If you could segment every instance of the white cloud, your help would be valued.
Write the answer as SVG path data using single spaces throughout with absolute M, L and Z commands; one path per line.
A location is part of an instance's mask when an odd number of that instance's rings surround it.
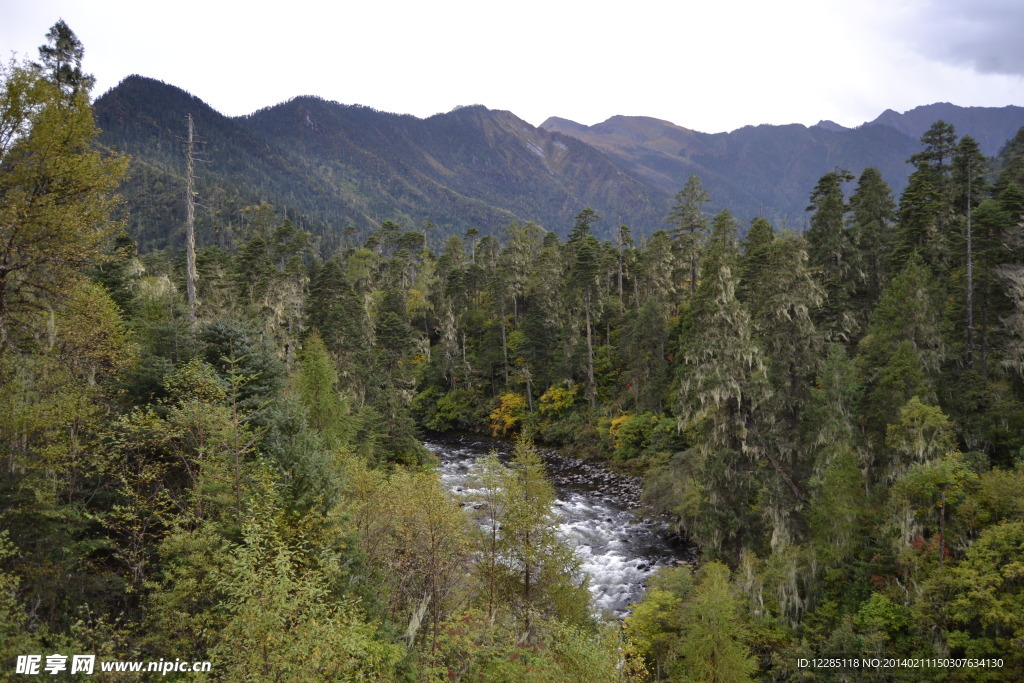
M 906 39 L 925 55 L 949 63 L 970 68 L 986 74 L 1024 75 L 1024 41 L 1021 36 L 1024 29 L 1024 4 L 1017 0 L 974 0 L 970 3 L 959 0 L 928 0 L 915 7 L 915 20 L 907 23 Z
M 649 115 L 707 132 L 730 130 L 746 124 L 833 121 L 850 126 L 873 118 L 886 108 L 901 110 L 937 101 L 984 106 L 1024 103 L 1021 49 L 1012 32 L 1021 26 L 1019 3 L 940 0 L 870 0 L 840 4 L 817 0 L 701 2 L 695 0 L 573 3 L 550 0 L 488 5 L 464 0 L 324 4 L 310 1 L 236 3 L 184 0 L 171 3 L 39 0 L 10 8 L 0 29 L 0 45 L 33 58 L 49 26 L 62 16 L 86 45 L 86 70 L 97 75 L 99 93 L 132 72 L 154 77 L 187 89 L 226 114 L 240 115 L 303 93 L 422 117 L 473 102 L 511 111 L 536 125 L 552 114 L 591 124 L 616 114 Z

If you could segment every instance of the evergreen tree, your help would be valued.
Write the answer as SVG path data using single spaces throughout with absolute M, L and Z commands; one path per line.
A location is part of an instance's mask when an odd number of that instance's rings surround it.
M 41 62 L 49 80 L 57 86 L 70 103 L 80 93 L 88 94 L 95 82 L 94 76 L 82 72 L 81 65 L 84 54 L 84 47 L 75 34 L 62 19 L 51 27 L 46 36 L 48 43 L 39 47 Z
M 876 452 L 881 446 L 886 427 L 898 414 L 899 409 L 914 396 L 930 402 L 935 402 L 935 381 L 946 354 L 940 306 L 937 301 L 937 289 L 925 265 L 915 255 L 884 292 L 873 315 L 867 333 L 859 343 L 857 353 L 864 390 L 860 412 L 869 440 Z
M 996 180 L 993 186 L 993 194 L 998 195 L 1009 187 L 1014 186 L 1018 188 L 1024 188 L 1024 127 L 1021 127 L 1010 141 L 1008 141 L 995 160 Z
M 856 259 L 851 238 L 846 226 L 845 218 L 847 207 L 841 186 L 854 178 L 845 170 L 825 174 L 819 181 L 811 195 L 808 210 L 813 212 L 807 234 L 808 253 L 811 265 L 819 272 L 819 279 L 825 291 L 826 301 L 818 317 L 818 324 L 835 340 L 848 340 L 855 330 L 855 322 L 850 313 L 850 301 L 856 281 Z
M 325 261 L 311 282 L 305 308 L 308 326 L 318 330 L 338 369 L 340 387 L 352 396 L 357 406 L 364 402 L 370 378 L 372 352 L 370 323 L 363 298 L 353 288 L 342 264 L 336 257 Z
M 662 310 L 653 299 L 648 299 L 635 314 L 628 319 L 621 344 L 622 352 L 626 362 L 625 387 L 637 411 L 661 414 L 664 408 L 664 401 L 669 377 L 666 346 L 668 340 L 666 319 Z
M 843 347 L 832 343 L 816 377 L 807 409 L 804 413 L 805 445 L 813 456 L 812 474 L 809 483 L 811 502 L 808 518 L 808 525 L 818 559 L 823 566 L 840 574 L 839 580 L 848 579 L 852 573 L 845 564 L 857 547 L 860 514 L 864 503 L 864 482 L 857 445 L 856 418 L 855 410 L 859 391 L 856 368 Z
M 951 180 L 951 200 L 954 210 L 959 216 L 958 223 L 961 229 L 950 235 L 949 253 L 951 265 L 964 264 L 964 292 L 961 299 L 964 310 L 963 321 L 964 363 L 967 368 L 973 368 L 975 361 L 975 280 L 974 211 L 985 192 L 985 171 L 986 161 L 974 139 L 965 135 L 954 150 L 952 162 L 953 168 Z
M 760 217 L 753 220 L 746 238 L 743 242 L 743 252 L 741 260 L 740 272 L 741 278 L 738 297 L 745 302 L 749 302 L 751 289 L 757 287 L 763 275 L 770 247 L 776 237 L 774 230 L 768 220 Z
M 683 188 L 675 195 L 675 202 L 667 221 L 673 226 L 672 235 L 676 241 L 683 262 L 689 265 L 688 281 L 691 295 L 696 292 L 698 284 L 698 270 L 702 249 L 709 232 L 709 227 L 707 219 L 703 212 L 703 206 L 710 201 L 710 197 L 704 188 L 698 175 L 691 174 Z
M 855 314 L 861 329 L 865 328 L 871 310 L 877 301 L 888 279 L 889 273 L 887 269 L 892 247 L 892 228 L 895 218 L 895 205 L 891 190 L 876 168 L 868 167 L 862 172 L 856 189 L 850 199 L 851 223 L 849 228 L 857 257 L 858 283 L 855 295 Z
M 770 492 L 761 499 L 765 517 L 771 520 L 773 547 L 784 545 L 797 537 L 799 526 L 792 511 L 807 498 L 803 490 L 811 468 L 810 460 L 801 443 L 802 414 L 810 399 L 812 380 L 820 365 L 821 349 L 820 333 L 811 319 L 824 300 L 823 290 L 813 276 L 802 240 L 788 235 L 776 239 L 762 249 L 763 263 L 756 278 L 750 285 L 747 306 L 751 316 L 753 332 L 764 355 L 770 393 L 761 409 L 756 436 L 759 446 L 776 469 L 774 476 L 763 483 Z
M 677 260 L 673 252 L 671 237 L 666 231 L 659 230 L 652 234 L 641 248 L 637 258 L 636 271 L 636 308 L 640 308 L 645 301 L 653 301 L 665 315 L 670 315 L 675 308 L 678 293 L 676 275 Z
M 593 408 L 596 403 L 596 383 L 594 371 L 595 341 L 594 327 L 601 302 L 599 288 L 601 271 L 600 262 L 600 243 L 591 233 L 591 225 L 600 219 L 596 212 L 586 207 L 577 216 L 565 247 L 565 257 L 568 268 L 563 271 L 566 278 L 566 293 L 573 297 L 573 301 L 582 306 L 584 315 L 584 333 L 585 341 L 584 364 L 587 386 L 587 397 Z
M 749 513 L 754 508 L 755 483 L 761 462 L 753 435 L 755 415 L 769 393 L 764 357 L 755 339 L 749 313 L 736 297 L 738 254 L 735 221 L 726 210 L 715 216 L 714 227 L 702 267 L 701 283 L 694 297 L 680 351 L 682 360 L 679 372 L 678 411 L 679 429 L 694 432 L 695 449 L 677 457 L 672 478 L 683 478 L 684 497 L 695 498 L 701 502 L 685 514 L 684 526 L 709 553 L 737 552 L 739 548 L 761 542 L 761 522 Z
M 943 121 L 938 121 L 920 138 L 924 149 L 908 160 L 915 168 L 901 197 L 899 208 L 899 225 L 896 242 L 891 257 L 891 269 L 898 272 L 908 262 L 910 255 L 916 253 L 936 275 L 940 272 L 948 257 L 947 250 L 948 232 L 953 214 L 951 176 L 951 164 L 956 138 L 954 126 Z
M 688 607 L 683 627 L 684 633 L 679 648 L 681 671 L 685 677 L 694 680 L 722 683 L 751 680 L 757 666 L 745 644 L 745 629 L 739 618 L 739 602 L 732 592 L 728 567 L 718 562 L 710 562 L 702 567 L 698 574 L 698 580 L 693 601 Z

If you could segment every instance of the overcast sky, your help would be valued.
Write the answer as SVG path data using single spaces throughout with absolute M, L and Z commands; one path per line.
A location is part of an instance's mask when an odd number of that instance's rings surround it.
M 96 97 L 133 72 L 187 89 L 226 115 L 241 115 L 304 94 L 422 117 L 472 103 L 511 111 L 535 125 L 554 115 L 590 125 L 617 114 L 651 116 L 704 132 L 728 131 L 749 124 L 815 123 L 826 118 L 850 127 L 872 119 L 889 107 L 899 112 L 941 100 L 964 106 L 1024 105 L 1024 3 L 1020 0 L 704 0 L 631 0 L 627 2 L 536 0 L 497 4 L 465 0 L 288 1 L 231 3 L 220 0 L 162 2 L 99 0 L 0 0 L 0 54 L 35 59 L 49 27 L 63 17 L 85 46 L 84 70 L 97 76 Z

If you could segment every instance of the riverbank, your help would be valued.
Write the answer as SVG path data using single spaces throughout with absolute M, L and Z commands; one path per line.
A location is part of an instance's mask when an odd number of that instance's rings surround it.
M 647 527 L 659 527 L 665 544 L 675 556 L 674 564 L 683 563 L 695 565 L 698 553 L 697 546 L 681 535 L 670 531 L 665 520 L 645 515 L 641 503 L 643 488 L 643 478 L 615 472 L 598 462 L 588 461 L 561 454 L 558 450 L 548 447 L 537 447 L 545 462 L 549 476 L 557 490 L 585 493 L 603 502 L 615 510 L 628 513 L 635 519 L 637 524 Z M 489 438 L 469 433 L 430 433 L 426 436 L 425 441 L 452 449 L 467 450 L 483 453 L 495 451 L 504 459 L 510 458 L 514 447 L 514 441 Z
M 618 473 L 601 464 L 563 455 L 553 448 L 537 447 L 547 466 L 549 475 L 556 487 L 571 486 L 596 492 L 615 500 L 628 511 L 640 511 L 643 482 L 641 478 Z M 479 448 L 485 451 L 495 450 L 500 454 L 509 456 L 514 446 L 514 442 L 486 438 L 475 435 L 462 433 L 431 433 L 426 440 L 459 447 Z

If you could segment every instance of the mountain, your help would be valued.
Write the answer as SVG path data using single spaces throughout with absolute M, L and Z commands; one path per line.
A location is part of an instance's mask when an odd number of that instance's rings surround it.
M 882 125 L 895 129 L 917 141 L 935 121 L 942 120 L 953 125 L 958 133 L 971 135 L 977 141 L 982 152 L 987 156 L 995 156 L 1002 147 L 1024 124 L 1024 107 L 1008 106 L 997 108 L 975 107 L 962 107 L 948 103 L 937 103 L 918 107 L 901 114 L 890 109 L 885 111 L 874 120 L 863 125 L 866 126 Z
M 533 220 L 555 231 L 567 230 L 580 209 L 589 205 L 615 224 L 629 219 L 650 222 L 664 203 L 665 195 L 623 172 L 600 153 L 577 140 L 534 127 L 509 112 L 489 110 L 481 106 L 464 107 L 425 119 L 389 114 L 304 96 L 249 116 L 245 124 L 252 131 L 291 148 L 354 187 L 354 191 L 373 205 L 370 222 L 391 218 L 397 210 L 404 220 L 461 228 L 476 227 L 488 232 L 500 230 L 512 220 Z
M 744 223 L 762 214 L 779 226 L 805 227 L 807 198 L 820 176 L 841 166 L 858 175 L 866 166 L 877 166 L 898 195 L 910 170 L 905 160 L 920 149 L 919 137 L 938 117 L 955 124 L 958 134 L 971 134 L 990 156 L 1024 124 L 1024 108 L 963 108 L 945 104 L 930 105 L 899 114 L 890 111 L 854 129 L 825 120 L 814 126 L 749 126 L 727 133 L 705 134 L 656 118 L 617 116 L 592 126 L 552 117 L 536 128 L 511 113 L 473 105 L 423 119 L 302 96 L 242 117 L 226 117 L 178 87 L 133 75 L 94 102 L 103 145 L 132 155 L 124 217 L 143 250 L 180 244 L 184 214 L 184 136 L 186 114 L 191 114 L 201 140 L 197 178 L 200 203 L 197 225 L 201 243 L 230 245 L 239 238 L 232 230 L 258 222 L 256 207 L 265 202 L 320 237 L 324 250 L 336 248 L 349 225 L 364 236 L 388 219 L 417 232 L 435 225 L 430 244 L 438 248 L 447 234 L 460 234 L 471 228 L 494 234 L 513 221 L 531 221 L 565 235 L 581 208 L 591 207 L 605 219 L 596 228 L 600 237 L 624 223 L 640 235 L 664 228 L 672 199 L 691 173 L 698 173 L 711 196 L 711 212 L 727 207 Z
M 811 189 L 822 175 L 840 166 L 858 175 L 868 166 L 877 167 L 898 195 L 905 187 L 910 168 L 906 160 L 920 149 L 920 137 L 934 122 L 941 119 L 954 124 L 959 135 L 968 134 L 978 140 L 984 154 L 993 155 L 1024 125 L 1024 107 L 965 108 L 944 104 L 919 107 L 902 115 L 888 110 L 874 121 L 849 129 L 827 120 L 810 127 L 797 124 L 748 126 L 727 133 L 705 134 L 654 118 L 617 116 L 589 127 L 561 118 L 550 118 L 540 125 L 543 129 L 576 138 L 603 151 L 624 169 L 671 193 L 679 189 L 691 173 L 698 174 L 711 197 L 711 211 L 727 208 L 744 221 L 761 214 L 778 224 L 801 229 L 807 221 L 805 209 Z
M 244 117 L 227 118 L 181 89 L 135 75 L 100 97 L 94 105 L 103 145 L 132 154 L 131 172 L 124 191 L 130 230 L 144 249 L 179 242 L 184 202 L 184 119 L 190 112 L 203 142 L 197 182 L 204 209 L 196 228 L 207 243 L 230 240 L 223 227 L 243 223 L 246 208 L 267 201 L 321 237 L 329 248 L 337 244 L 344 227 L 352 226 L 364 234 L 390 219 L 408 230 L 421 230 L 428 221 L 447 233 L 460 233 L 469 228 L 496 233 L 513 221 L 534 221 L 554 231 L 567 232 L 580 209 L 591 206 L 613 227 L 623 223 L 644 227 L 661 219 L 669 202 L 669 194 L 623 171 L 605 155 L 574 138 L 536 128 L 508 112 L 469 107 L 423 119 L 330 102 L 313 97 L 299 97 Z

